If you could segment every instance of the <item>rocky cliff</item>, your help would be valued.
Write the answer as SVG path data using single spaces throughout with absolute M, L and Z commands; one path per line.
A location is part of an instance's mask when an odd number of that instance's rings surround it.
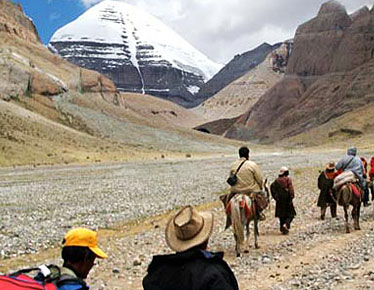
M 8 0 L 0 0 L 0 31 L 8 33 L 21 38 L 26 41 L 34 42 L 41 42 L 37 31 L 31 19 L 25 16 L 23 12 L 22 8 L 19 4 L 15 6 Z
M 277 84 L 267 93 L 245 114 L 230 129 L 226 135 L 232 138 L 265 142 L 270 142 L 307 131 L 344 114 L 374 101 L 374 87 L 373 83 L 374 65 L 374 12 L 368 13 L 368 9 L 363 9 L 359 12 L 349 16 L 344 7 L 336 1 L 330 1 L 322 5 L 317 16 L 311 20 L 299 26 L 294 39 L 294 49 L 289 61 L 284 79 Z

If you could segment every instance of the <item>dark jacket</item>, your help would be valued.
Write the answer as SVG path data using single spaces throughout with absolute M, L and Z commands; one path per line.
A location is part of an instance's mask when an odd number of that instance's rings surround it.
M 276 202 L 275 217 L 282 218 L 294 217 L 297 214 L 293 205 L 294 192 L 291 179 L 288 177 L 278 177 L 270 186 L 272 196 Z
M 322 208 L 327 207 L 327 204 L 333 204 L 335 203 L 331 196 L 334 193 L 333 190 L 334 179 L 335 175 L 329 176 L 326 175 L 324 171 L 319 175 L 318 180 L 318 187 L 320 190 L 317 206 L 322 207 Z
M 152 261 L 148 268 L 148 273 L 143 280 L 143 284 L 144 290 L 239 290 L 236 278 L 227 264 L 223 259 L 223 253 L 212 253 L 194 248 L 180 253 L 165 255 L 154 256 Z

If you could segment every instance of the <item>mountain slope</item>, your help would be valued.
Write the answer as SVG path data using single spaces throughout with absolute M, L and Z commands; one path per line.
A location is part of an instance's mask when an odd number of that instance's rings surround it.
M 51 37 L 50 48 L 66 59 L 80 66 L 99 71 L 111 78 L 120 90 L 141 93 L 146 93 L 164 98 L 185 106 L 192 106 L 196 104 L 193 94 L 197 92 L 204 82 L 211 78 L 222 66 L 211 61 L 158 19 L 137 8 L 122 2 L 106 0 L 96 5 L 72 22 L 61 28 Z
M 264 43 L 252 50 L 236 56 L 217 73 L 214 77 L 204 84 L 196 96 L 200 104 L 217 93 L 233 81 L 239 78 L 258 65 L 263 62 L 266 57 L 271 51 L 280 46 L 280 44 L 271 45 Z
M 292 50 L 292 41 L 287 41 L 278 47 L 278 46 L 267 55 L 264 61 L 253 68 L 243 76 L 235 80 L 214 95 L 198 106 L 191 110 L 202 116 L 210 122 L 221 119 L 230 119 L 238 117 L 250 109 L 258 100 L 266 92 L 282 78 L 287 64 L 288 58 Z
M 373 8 L 370 13 L 360 13 L 354 17 L 348 15 L 344 7 L 336 1 L 330 1 L 322 5 L 318 15 L 311 20 L 299 26 L 294 39 L 294 49 L 289 61 L 284 79 L 278 83 L 267 93 L 245 114 L 231 127 L 226 136 L 238 139 L 265 142 L 271 142 L 302 133 L 319 126 L 335 118 L 374 102 L 374 88 L 373 84 L 374 64 L 374 15 Z
M 32 24 L 26 30 L 23 24 L 30 21 L 17 6 L 8 1 L 2 2 L 7 6 L 0 6 L 0 27 L 12 24 L 12 30 L 0 30 L 0 166 L 33 164 L 80 163 L 151 158 L 160 158 L 160 156 L 185 156 L 186 152 L 196 154 L 233 151 L 237 143 L 213 136 L 208 136 L 189 129 L 194 123 L 195 115 L 176 104 L 145 95 L 137 96 L 121 95 L 110 80 L 97 72 L 78 67 L 53 54 L 40 43 Z M 23 32 L 14 33 L 18 30 Z

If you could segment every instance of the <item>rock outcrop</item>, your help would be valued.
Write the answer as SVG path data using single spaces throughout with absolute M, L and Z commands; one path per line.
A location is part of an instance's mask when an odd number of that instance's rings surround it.
M 301 133 L 316 127 L 368 103 L 374 102 L 374 87 L 373 83 L 374 65 L 374 14 L 365 12 L 366 8 L 351 17 L 347 13 L 342 5 L 333 0 L 322 5 L 318 16 L 298 27 L 294 40 L 294 49 L 289 61 L 284 79 L 277 84 L 267 93 L 245 114 L 230 128 L 226 135 L 226 137 L 263 142 L 270 142 Z
M 32 20 L 24 15 L 22 7 L 18 3 L 16 6 L 16 10 L 13 3 L 8 0 L 0 0 L 0 32 L 2 31 L 15 36 L 21 38 L 26 41 L 33 42 L 40 42 L 40 38 L 34 24 Z

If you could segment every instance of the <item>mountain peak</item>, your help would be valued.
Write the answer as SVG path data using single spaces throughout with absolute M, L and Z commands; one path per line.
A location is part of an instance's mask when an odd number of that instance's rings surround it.
M 169 27 L 152 15 L 132 5 L 122 2 L 106 0 L 92 7 L 72 22 L 59 29 L 52 37 L 50 42 L 51 50 L 55 50 L 62 56 L 74 63 L 87 68 L 97 70 L 111 77 L 120 90 L 151 94 L 169 99 L 176 97 L 178 103 L 187 106 L 184 102 L 189 103 L 202 84 L 212 77 L 222 66 L 212 61 L 196 49 Z
M 319 16 L 323 14 L 338 13 L 342 13 L 347 14 L 346 8 L 342 4 L 335 0 L 331 0 L 321 5 L 321 7 L 318 13 L 318 17 Z

